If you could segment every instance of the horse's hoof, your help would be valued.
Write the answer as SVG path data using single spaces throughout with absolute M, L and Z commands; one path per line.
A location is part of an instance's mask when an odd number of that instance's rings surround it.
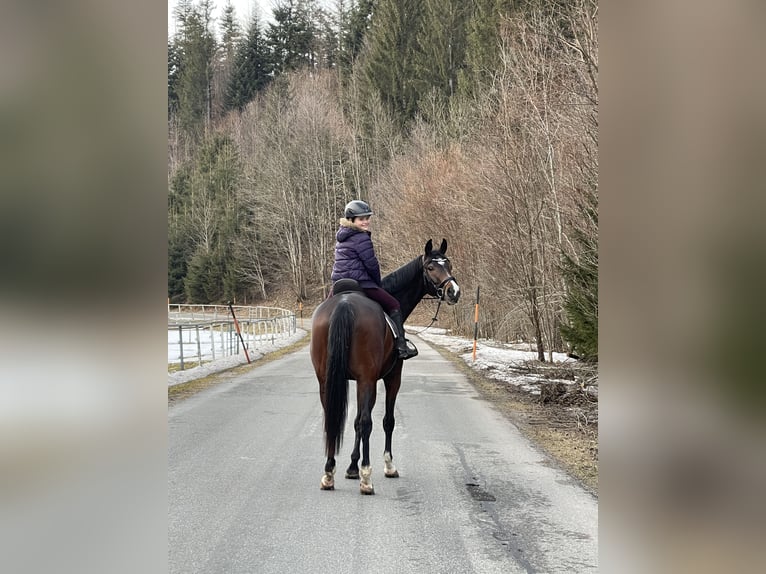
M 398 478 L 399 476 L 398 470 L 397 470 L 392 461 L 392 455 L 388 452 L 384 452 L 384 476 L 391 478 Z
M 359 479 L 359 471 L 357 470 L 355 471 L 347 471 L 345 474 L 345 478 L 348 479 Z
M 370 495 L 374 494 L 374 487 L 371 479 L 372 467 L 370 466 L 362 466 L 361 471 L 361 475 L 360 490 L 361 494 Z
M 322 477 L 320 484 L 320 490 L 335 490 L 334 483 L 334 478 L 330 476 L 330 478 L 326 475 Z

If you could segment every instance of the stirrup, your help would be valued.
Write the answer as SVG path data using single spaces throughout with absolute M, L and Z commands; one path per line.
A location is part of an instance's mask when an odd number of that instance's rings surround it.
M 405 338 L 404 340 L 405 344 L 404 349 L 397 349 L 399 356 L 402 360 L 406 360 L 414 357 L 418 355 L 419 353 L 416 347 L 409 340 Z M 402 355 L 402 351 L 404 351 L 405 355 Z

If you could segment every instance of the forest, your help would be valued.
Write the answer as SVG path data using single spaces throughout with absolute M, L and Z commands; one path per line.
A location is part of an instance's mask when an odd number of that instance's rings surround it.
M 448 253 L 465 298 L 457 305 L 440 311 L 439 324 L 465 336 L 474 333 L 474 299 L 480 287 L 481 313 L 478 336 L 535 345 L 539 361 L 554 351 L 565 351 L 590 362 L 598 360 L 598 6 L 596 0 L 336 0 L 330 9 L 316 0 L 276 0 L 270 18 L 256 12 L 244 26 L 230 3 L 214 19 L 212 0 L 180 0 L 175 11 L 175 33 L 168 38 L 168 295 L 170 302 L 258 304 L 279 298 L 316 304 L 329 293 L 336 230 L 346 202 L 360 197 L 373 208 L 372 238 L 385 275 L 419 255 L 428 239 L 448 239 Z

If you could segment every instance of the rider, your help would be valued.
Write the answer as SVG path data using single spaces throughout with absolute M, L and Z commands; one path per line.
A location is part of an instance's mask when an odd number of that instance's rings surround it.
M 366 202 L 354 199 L 345 206 L 344 217 L 340 219 L 340 227 L 336 234 L 335 257 L 331 278 L 333 282 L 344 278 L 356 280 L 366 295 L 380 304 L 394 322 L 397 332 L 396 347 L 399 358 L 405 360 L 418 354 L 417 349 L 405 337 L 399 301 L 383 289 L 379 263 L 376 257 L 369 229 L 372 211 Z

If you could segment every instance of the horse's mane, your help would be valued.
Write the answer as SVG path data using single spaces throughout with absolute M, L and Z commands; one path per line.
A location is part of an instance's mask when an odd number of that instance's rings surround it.
M 416 275 L 420 273 L 422 269 L 421 257 L 419 256 L 382 278 L 382 287 L 392 295 L 395 296 L 412 282 Z

